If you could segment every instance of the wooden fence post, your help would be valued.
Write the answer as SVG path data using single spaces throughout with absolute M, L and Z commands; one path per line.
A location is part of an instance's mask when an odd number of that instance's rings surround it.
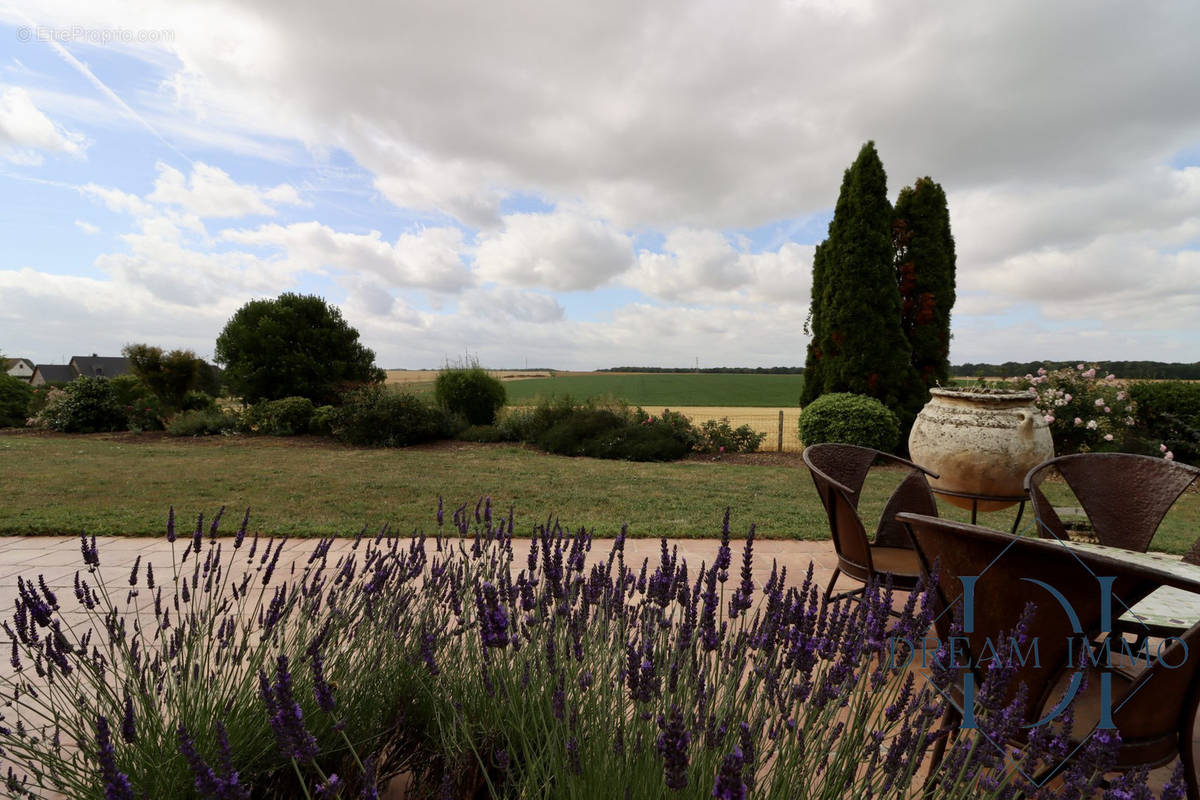
M 784 420 L 784 412 L 781 408 L 779 412 L 778 421 L 778 452 L 783 452 L 783 442 Z

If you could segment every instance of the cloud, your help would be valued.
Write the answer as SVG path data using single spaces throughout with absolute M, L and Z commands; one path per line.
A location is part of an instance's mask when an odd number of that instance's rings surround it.
M 44 153 L 57 153 L 83 159 L 87 146 L 87 139 L 81 134 L 69 131 L 58 126 L 36 107 L 28 91 L 23 88 L 10 86 L 0 86 L 0 157 L 13 163 L 34 166 L 42 163 Z
M 100 227 L 85 221 L 76 219 L 75 222 L 76 227 L 77 227 L 86 234 L 93 235 L 100 232 Z
M 565 310 L 553 296 L 503 287 L 469 290 L 459 299 L 458 313 L 469 318 L 538 324 L 556 322 L 565 319 Z
M 783 244 L 775 252 L 749 253 L 737 250 L 724 235 L 714 230 L 676 229 L 667 235 L 661 252 L 643 251 L 638 255 L 638 268 L 623 278 L 623 282 L 652 297 L 667 301 L 714 304 L 719 303 L 808 303 L 811 293 L 812 247 L 789 242 Z
M 145 199 L 160 204 L 177 206 L 201 218 L 235 218 L 258 215 L 273 216 L 276 212 L 273 204 L 300 205 L 304 203 L 295 188 L 285 183 L 266 189 L 247 184 L 239 184 L 220 168 L 197 162 L 193 165 L 190 177 L 185 177 L 182 172 L 160 161 L 156 166 L 159 174 L 153 190 Z
M 462 261 L 463 242 L 462 233 L 456 228 L 429 228 L 399 235 L 393 243 L 386 242 L 379 231 L 362 234 L 343 233 L 315 221 L 281 226 L 273 223 L 253 229 L 228 229 L 219 234 L 220 240 L 247 245 L 280 248 L 280 262 L 295 271 L 322 271 L 328 269 L 365 272 L 380 278 L 390 287 L 420 288 L 453 293 L 472 283 L 472 277 Z
M 577 291 L 598 288 L 634 265 L 632 238 L 601 220 L 587 218 L 577 213 L 561 212 L 539 214 L 525 213 L 505 216 L 503 230 L 481 233 L 475 253 L 476 270 L 482 280 L 523 287 L 536 287 L 560 291 Z

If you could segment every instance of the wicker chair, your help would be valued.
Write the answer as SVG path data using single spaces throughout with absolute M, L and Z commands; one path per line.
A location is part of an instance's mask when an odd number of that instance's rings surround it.
M 901 511 L 935 515 L 938 509 L 925 475 L 938 476 L 907 460 L 871 449 L 851 444 L 813 444 L 803 451 L 803 460 L 809 469 L 827 515 L 838 563 L 824 594 L 828 600 L 840 575 L 844 573 L 865 585 L 873 579 L 883 580 L 889 574 L 894 588 L 910 592 L 920 580 L 920 566 L 905 528 L 894 519 Z M 902 465 L 911 470 L 894 492 L 885 507 L 873 539 L 869 539 L 857 507 L 868 472 L 876 461 Z M 864 587 L 858 587 L 837 597 L 859 595 Z
M 1025 487 L 1029 494 L 1039 537 L 1070 540 L 1070 533 L 1040 488 L 1052 470 L 1060 474 L 1076 497 L 1100 544 L 1143 552 L 1147 551 L 1154 534 L 1166 514 L 1185 490 L 1200 477 L 1200 469 L 1155 457 L 1118 453 L 1086 453 L 1056 457 L 1036 466 L 1025 477 Z
M 1163 584 L 1200 593 L 1200 583 L 1094 552 L 1070 549 L 1060 543 L 1017 537 L 976 526 L 921 515 L 901 514 L 899 520 L 909 528 L 924 572 L 937 575 L 937 599 L 945 610 L 962 601 L 963 587 L 959 576 L 979 576 L 975 584 L 972 629 L 963 633 L 969 650 L 977 655 L 1011 631 L 1031 597 L 1037 602 L 1029 631 L 1038 638 L 1040 663 L 1021 662 L 1004 703 L 1017 697 L 1016 687 L 1023 683 L 1028 690 L 1023 715 L 1028 721 L 1040 718 L 1062 691 L 1065 677 L 1077 669 L 1078 650 L 1073 654 L 1068 643 L 1101 634 L 1106 611 L 1096 575 L 1113 577 L 1112 595 L 1132 605 Z M 1156 767 L 1182 758 L 1189 800 L 1200 800 L 1200 792 L 1191 740 L 1200 704 L 1200 622 L 1179 636 L 1145 669 L 1133 675 L 1111 668 L 1111 718 L 1122 739 L 1114 769 L 1118 771 Z M 1084 741 L 1101 719 L 1098 692 L 1101 681 L 1093 678 L 1075 704 L 1074 742 Z M 1040 581 L 1060 592 L 1077 617 L 1074 621 L 1047 592 L 1031 585 L 1030 580 Z M 943 613 L 936 622 L 939 638 L 949 635 L 950 614 Z M 979 686 L 983 678 L 973 657 L 963 669 L 971 669 Z M 1023 744 L 1027 732 L 1021 731 L 1013 743 Z M 1055 769 L 1047 769 L 1037 780 L 1049 779 Z M 934 752 L 935 765 L 942 750 Z

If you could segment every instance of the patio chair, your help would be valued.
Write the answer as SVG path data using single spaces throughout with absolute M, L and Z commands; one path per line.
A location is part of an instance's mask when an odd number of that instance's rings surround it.
M 1053 707 L 1065 686 L 1065 678 L 1079 669 L 1079 648 L 1068 645 L 1103 633 L 1104 605 L 1096 576 L 1112 576 L 1112 596 L 1131 606 L 1160 586 L 1171 585 L 1183 590 L 1200 591 L 1200 582 L 1093 552 L 1070 549 L 1057 542 L 1017 537 L 977 526 L 920 515 L 901 514 L 898 519 L 909 528 L 923 571 L 932 575 L 936 563 L 937 599 L 944 610 L 962 602 L 963 586 L 960 577 L 979 576 L 975 585 L 972 629 L 963 633 L 970 656 L 962 669 L 972 670 L 977 687 L 985 677 L 977 662 L 991 642 L 1006 641 L 1029 599 L 1037 603 L 1029 628 L 1037 638 L 1039 657 L 1021 662 L 1002 702 L 1006 704 L 1018 697 L 1017 688 L 1023 683 L 1028 690 L 1021 713 L 1028 722 L 1039 719 Z M 1111 718 L 1121 737 L 1114 771 L 1156 767 L 1182 758 L 1189 800 L 1200 800 L 1192 740 L 1200 698 L 1197 668 L 1200 663 L 1200 622 L 1171 642 L 1144 670 L 1131 675 L 1114 668 L 1103 669 L 1111 675 Z M 1072 740 L 1080 743 L 1096 728 L 1100 718 L 1098 667 L 1089 661 L 1089 689 L 1076 697 Z M 1078 627 L 1051 593 L 1028 582 L 1038 580 L 1058 591 L 1075 614 Z M 948 636 L 951 614 L 943 613 L 936 622 L 939 639 Z M 1052 766 L 1035 778 L 1040 781 L 1050 778 L 1057 768 Z M 1028 732 L 1022 728 L 1012 743 L 1022 745 Z M 934 752 L 935 768 L 944 747 L 944 740 Z M 959 721 L 952 712 L 947 723 L 956 727 Z M 1113 617 L 1121 606 L 1113 600 Z
M 1155 457 L 1118 453 L 1083 453 L 1056 457 L 1036 466 L 1025 477 L 1025 488 L 1029 493 L 1038 535 L 1044 538 L 1071 539 L 1070 533 L 1041 489 L 1044 480 L 1054 470 L 1060 474 L 1076 497 L 1100 544 L 1145 552 L 1164 517 L 1182 493 L 1200 477 L 1200 469 Z
M 1196 565 L 1200 565 L 1200 537 L 1196 540 L 1182 558 L 1185 563 Z
M 884 580 L 890 574 L 893 588 L 910 592 L 920 580 L 920 566 L 905 528 L 894 519 L 900 511 L 937 515 L 937 506 L 925 475 L 938 476 L 907 460 L 872 449 L 846 444 L 827 443 L 808 446 L 803 452 L 803 461 L 809 469 L 827 515 L 838 562 L 824 595 L 828 601 L 839 576 L 844 573 L 864 585 L 837 596 L 844 597 L 858 596 L 872 579 Z M 901 465 L 910 470 L 888 500 L 872 540 L 868 539 L 858 508 L 861 492 L 868 473 L 876 461 Z

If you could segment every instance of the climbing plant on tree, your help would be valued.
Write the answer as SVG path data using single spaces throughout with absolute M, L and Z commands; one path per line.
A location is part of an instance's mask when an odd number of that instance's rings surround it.
M 940 185 L 927 176 L 901 190 L 896 204 L 892 235 L 896 275 L 901 301 L 901 326 L 911 348 L 911 362 L 921 379 L 921 393 L 914 401 L 918 408 L 925 402 L 927 388 L 949 382 L 950 317 L 955 298 L 956 255 L 945 192 Z
M 866 143 L 844 177 L 827 239 L 818 247 L 815 255 L 811 310 L 811 339 L 807 356 L 802 405 L 827 392 L 848 392 L 874 397 L 897 412 L 906 430 L 914 412 L 905 413 L 914 383 L 918 380 L 911 364 L 911 349 L 901 328 L 901 303 L 896 281 L 892 245 L 893 208 L 887 198 L 886 175 L 873 142 Z

